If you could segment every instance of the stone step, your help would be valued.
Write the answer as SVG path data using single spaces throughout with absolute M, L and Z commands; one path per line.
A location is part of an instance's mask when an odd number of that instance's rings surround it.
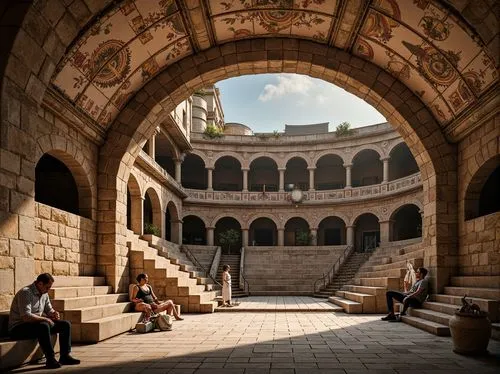
M 81 276 L 54 276 L 54 283 L 53 287 L 77 287 L 102 286 L 106 285 L 105 277 Z
M 374 313 L 378 312 L 377 309 L 377 297 L 373 295 L 348 291 L 340 290 L 335 293 L 335 295 L 362 304 L 362 313 Z
M 472 297 L 466 297 L 469 302 L 471 301 L 479 306 L 481 310 L 489 313 L 489 317 L 491 321 L 500 321 L 500 310 L 499 312 L 500 305 L 500 301 L 495 300 Z M 462 304 L 462 296 L 458 296 L 441 294 L 431 294 L 431 300 L 441 303 L 449 304 L 454 306 L 458 309 Z
M 85 322 L 79 324 L 77 323 L 72 325 L 72 339 L 74 342 L 89 343 L 95 343 L 128 331 L 133 330 L 142 313 L 134 312 L 132 313 L 125 313 L 106 317 Z
M 451 317 L 451 315 L 444 313 L 428 309 L 414 308 L 409 308 L 409 315 L 415 317 L 421 318 L 430 321 L 438 323 L 443 325 L 448 326 L 449 320 Z
M 459 276 L 455 277 L 451 277 L 451 286 L 457 287 L 488 288 L 493 288 L 500 289 L 500 276 Z
M 35 362 L 43 358 L 44 355 L 36 339 L 21 340 L 15 341 L 8 338 L 4 339 L 0 337 L 0 372 L 4 373 L 8 370 L 30 362 Z M 52 335 L 52 342 L 54 347 L 55 353 L 59 353 L 59 334 L 56 335 Z
M 385 294 L 387 289 L 384 287 L 361 286 L 353 285 L 344 285 L 341 290 L 344 291 L 356 292 L 356 293 L 372 295 L 377 296 L 384 296 L 385 298 Z
M 500 323 L 492 323 L 492 333 L 491 338 L 495 340 L 500 340 Z
M 257 285 L 251 284 L 251 293 L 254 294 L 254 292 L 262 291 L 271 292 L 271 291 L 276 292 L 282 292 L 295 291 L 294 294 L 300 294 L 304 295 L 312 293 L 312 287 L 309 285 L 305 285 L 301 287 L 296 286 L 291 291 L 289 286 L 285 285 Z
M 410 325 L 428 332 L 438 336 L 450 336 L 450 331 L 448 326 L 442 324 L 427 320 L 417 317 L 407 315 L 402 317 L 402 321 Z
M 365 278 L 361 278 L 357 277 L 352 280 L 356 285 L 376 287 L 384 287 L 388 289 L 391 289 L 395 290 L 399 289 L 400 278 L 392 277 L 383 277 Z
M 337 296 L 332 296 L 328 298 L 329 302 L 339 306 L 343 309 L 345 313 L 353 314 L 357 314 L 362 313 L 362 306 L 360 303 Z
M 486 288 L 464 287 L 444 287 L 444 293 L 448 295 L 462 296 L 467 295 L 467 298 L 472 298 L 476 297 L 479 298 L 496 300 L 500 300 L 500 289 L 496 288 Z
M 401 268 L 397 269 L 393 269 L 377 271 L 360 271 L 356 276 L 356 278 L 377 278 L 381 277 L 398 278 L 404 278 L 404 277 L 406 273 L 406 267 L 405 269 Z
M 384 271 L 394 269 L 404 269 L 406 275 L 406 260 L 402 260 L 404 261 L 393 262 L 386 264 L 379 265 L 375 265 L 365 264 L 360 270 L 364 272 Z M 423 259 L 421 258 L 411 259 L 412 266 L 413 264 L 414 269 L 417 269 L 419 267 L 423 266 Z
M 73 286 L 71 287 L 55 287 L 50 289 L 48 293 L 50 298 L 53 299 L 71 298 L 80 297 L 99 295 L 103 295 L 108 294 L 112 292 L 112 286 Z
M 73 323 L 80 323 L 111 316 L 123 313 L 130 312 L 134 310 L 134 304 L 129 302 L 119 302 L 121 303 L 101 305 L 71 310 L 64 310 L 63 315 L 64 319 L 71 321 Z
M 54 299 L 50 301 L 54 309 L 63 311 L 65 310 L 76 309 L 100 305 L 111 304 L 119 302 L 125 302 L 129 301 L 128 293 L 122 293 L 118 294 L 112 294 L 92 296 L 72 298 L 58 299 Z
M 444 313 L 449 315 L 453 315 L 458 309 L 458 307 L 459 306 L 446 303 L 443 303 L 431 301 L 427 301 L 422 304 L 422 305 L 424 309 L 432 310 L 438 312 Z

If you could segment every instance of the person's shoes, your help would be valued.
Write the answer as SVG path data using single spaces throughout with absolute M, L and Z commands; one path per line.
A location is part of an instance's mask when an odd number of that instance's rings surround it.
M 46 363 L 45 365 L 47 369 L 57 369 L 61 367 L 61 364 L 54 358 L 48 358 L 46 359 Z
M 390 313 L 386 316 L 381 318 L 381 320 L 386 321 L 392 321 L 396 320 L 396 316 L 394 314 Z
M 399 314 L 397 315 L 395 315 L 395 319 L 391 320 L 388 321 L 390 322 L 402 322 L 401 315 Z
M 175 317 L 175 320 L 180 321 L 184 320 L 184 318 L 180 317 Z
M 63 365 L 76 365 L 80 364 L 80 360 L 77 359 L 68 354 L 68 355 L 65 356 L 60 358 L 59 363 Z

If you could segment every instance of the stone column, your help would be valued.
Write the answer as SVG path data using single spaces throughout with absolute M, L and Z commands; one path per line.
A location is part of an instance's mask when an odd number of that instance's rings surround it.
M 133 196 L 131 198 L 131 228 L 134 233 L 138 235 L 142 235 L 144 226 L 143 221 L 144 203 L 145 197 Z
M 386 157 L 384 158 L 380 158 L 380 159 L 383 163 L 383 180 L 382 182 L 383 184 L 388 183 L 389 179 L 389 163 L 390 157 Z
M 284 233 L 285 229 L 283 228 L 278 228 L 278 246 L 284 246 Z
M 182 239 L 183 225 L 182 227 L 183 221 L 181 220 L 172 220 L 171 237 L 171 241 L 180 245 L 182 244 Z
M 286 168 L 278 168 L 279 174 L 279 192 L 284 192 L 284 175 Z
M 214 227 L 206 227 L 207 243 L 208 246 L 214 246 Z
M 247 168 L 242 168 L 243 176 L 243 187 L 242 191 L 244 192 L 248 192 L 248 175 L 249 169 Z
M 242 228 L 242 245 L 243 247 L 247 247 L 249 244 L 249 229 L 247 228 Z
M 317 228 L 311 228 L 310 230 L 311 240 L 311 244 L 312 246 L 316 246 L 318 245 L 317 232 Z
M 379 222 L 380 226 L 380 242 L 383 244 L 390 242 L 391 225 L 393 221 L 391 220 L 387 220 L 385 221 L 381 221 Z
M 212 180 L 212 175 L 213 169 L 212 167 L 208 167 L 207 169 L 208 173 L 207 177 L 207 191 L 213 191 Z
M 346 172 L 346 183 L 345 188 L 351 188 L 352 186 L 351 180 L 351 176 L 352 164 L 344 164 L 344 165 Z
M 315 171 L 316 167 L 309 167 L 307 168 L 309 171 L 309 191 L 314 191 L 315 189 L 314 183 L 314 179 Z
M 157 127 L 154 132 L 154 133 L 149 140 L 148 155 L 153 159 L 155 159 L 155 150 L 156 146 L 155 142 L 156 140 L 156 136 L 160 133 L 160 129 L 161 128 Z
M 355 226 L 353 225 L 349 226 L 346 226 L 346 244 L 349 246 L 355 246 L 354 233 Z
M 175 165 L 175 179 L 180 185 L 181 183 L 181 173 L 182 167 L 181 169 L 182 163 L 183 162 L 179 159 L 174 159 Z

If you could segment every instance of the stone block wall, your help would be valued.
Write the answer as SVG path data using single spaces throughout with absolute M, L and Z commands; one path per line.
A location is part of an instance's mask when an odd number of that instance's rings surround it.
M 260 291 L 267 291 L 300 292 L 304 294 L 312 294 L 314 282 L 324 274 L 328 272 L 345 250 L 346 246 L 334 246 L 314 247 L 306 246 L 284 247 L 246 247 L 244 265 L 245 277 L 249 284 L 250 292 Z
M 96 271 L 96 224 L 92 220 L 39 203 L 35 203 L 35 210 L 36 216 L 35 221 L 36 235 L 34 247 L 35 273 L 49 272 L 54 275 L 93 276 Z
M 468 220 L 463 223 L 463 230 L 461 230 L 459 239 L 460 243 L 459 250 L 459 271 L 460 275 L 500 275 L 500 212 L 496 212 L 488 215 Z

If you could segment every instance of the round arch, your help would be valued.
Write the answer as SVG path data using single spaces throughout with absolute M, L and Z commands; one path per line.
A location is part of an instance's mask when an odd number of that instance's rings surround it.
M 183 217 L 182 234 L 182 243 L 190 245 L 207 245 L 206 223 L 203 217 L 197 216 L 192 214 L 188 214 Z
M 243 173 L 240 160 L 229 154 L 218 158 L 217 158 L 214 164 L 213 175 L 213 189 L 217 191 L 243 191 Z
M 253 154 L 248 158 L 244 164 L 244 167 L 249 168 L 254 160 L 261 158 L 268 158 L 272 160 L 276 163 L 277 167 L 279 167 L 281 161 L 280 161 L 278 156 L 274 153 L 266 152 L 258 152 Z
M 403 142 L 401 142 L 396 145 L 392 147 L 390 151 L 388 152 L 389 156 L 389 174 L 388 176 L 390 181 L 408 176 L 419 172 L 418 166 L 408 146 Z
M 226 151 L 224 152 L 219 152 L 214 155 L 214 157 L 209 165 L 209 167 L 215 168 L 216 163 L 221 159 L 226 157 L 230 157 L 236 159 L 239 163 L 241 168 L 245 164 L 245 160 L 243 159 L 242 155 L 236 152 Z
M 162 222 L 162 210 L 160 198 L 158 193 L 155 188 L 151 187 L 146 187 L 145 190 L 143 208 L 143 234 L 153 234 L 160 237 L 164 238 L 164 228 Z
M 181 173 L 181 183 L 183 187 L 191 189 L 206 190 L 208 186 L 208 175 L 206 167 L 206 162 L 201 156 L 199 152 L 190 152 L 185 158 L 182 164 Z
M 373 144 L 365 144 L 361 146 L 352 151 L 350 158 L 346 157 L 346 162 L 351 164 L 353 163 L 355 158 L 361 153 L 368 150 L 371 150 L 377 153 L 379 159 L 387 156 L 383 149 L 378 146 L 379 145 Z
M 379 217 L 372 213 L 362 213 L 357 216 L 353 222 L 354 228 L 354 243 L 355 247 L 358 252 L 365 252 L 374 250 L 379 244 L 380 240 L 380 228 Z
M 301 152 L 294 152 L 287 155 L 278 163 L 278 167 L 281 168 L 286 168 L 289 161 L 295 158 L 301 159 L 306 163 L 307 167 L 314 167 L 314 166 L 311 162 L 311 161 L 310 157 L 306 154 Z
M 215 245 L 220 246 L 223 254 L 239 253 L 242 246 L 242 229 L 241 222 L 237 219 L 231 216 L 226 215 L 214 221 L 214 241 Z M 237 236 L 230 236 L 229 233 L 230 231 L 234 233 L 235 232 Z
M 268 156 L 262 156 L 255 158 L 249 163 L 248 178 L 248 191 L 266 191 L 271 192 L 279 190 L 279 173 L 277 163 L 274 159 Z
M 178 244 L 182 244 L 181 239 L 181 231 L 180 233 L 181 225 L 181 221 L 179 217 L 179 211 L 176 205 L 173 201 L 169 201 L 166 207 L 165 212 L 165 219 L 164 230 L 165 234 L 164 236 L 166 240 Z
M 53 134 L 48 134 L 37 139 L 36 164 L 44 154 L 48 154 L 62 162 L 70 171 L 76 183 L 78 192 L 78 202 L 80 215 L 87 218 L 92 219 L 96 218 L 97 195 L 96 180 L 96 174 L 89 162 L 86 158 L 82 157 L 83 153 L 82 148 L 69 139 Z
M 422 236 L 422 220 L 420 207 L 415 204 L 403 204 L 394 210 L 390 216 L 389 229 L 389 237 L 390 241 L 396 241 L 417 238 Z
M 308 168 L 308 164 L 307 160 L 300 156 L 293 156 L 287 158 L 286 167 L 284 173 L 284 178 L 285 190 L 290 190 L 290 186 L 292 185 L 299 188 L 303 190 L 307 190 L 311 188 L 310 183 L 310 174 Z
M 143 217 L 142 202 L 142 198 L 143 194 L 141 190 L 141 187 L 137 180 L 137 178 L 133 172 L 131 172 L 128 179 L 127 186 L 127 228 L 133 231 L 136 235 L 141 235 L 143 231 L 143 227 L 142 223 Z
M 310 226 L 306 219 L 297 216 L 289 217 L 284 226 L 284 246 L 297 246 L 312 245 L 312 240 L 310 230 Z
M 352 160 L 352 169 L 351 173 L 352 177 L 352 187 L 360 187 L 382 183 L 383 179 L 383 163 L 380 159 L 380 154 L 373 149 L 369 147 L 356 153 Z
M 317 154 L 316 155 L 312 161 L 312 166 L 317 166 L 318 161 L 325 156 L 329 156 L 330 155 L 334 156 L 338 156 L 342 161 L 345 165 L 346 154 L 337 150 L 325 150 L 323 151 L 322 151 Z
M 249 245 L 256 246 L 276 246 L 278 243 L 278 231 L 276 222 L 269 218 L 261 216 L 252 220 L 249 226 Z
M 317 236 L 317 245 L 345 245 L 347 241 L 346 232 L 346 225 L 345 220 L 340 217 L 335 215 L 325 217 L 320 221 L 318 225 Z
M 346 186 L 346 172 L 343 159 L 338 154 L 332 153 L 326 153 L 319 157 L 315 163 L 316 170 L 314 176 L 314 188 L 317 190 L 328 190 L 341 189 Z

